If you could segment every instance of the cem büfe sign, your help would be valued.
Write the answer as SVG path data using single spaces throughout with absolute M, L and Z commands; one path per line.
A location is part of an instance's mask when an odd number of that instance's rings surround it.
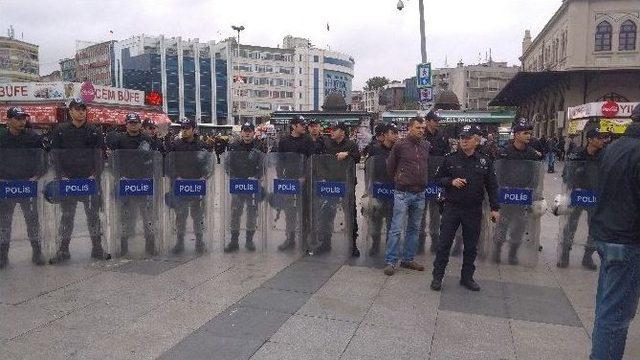
M 121 105 L 141 106 L 145 106 L 145 95 L 144 91 L 135 90 L 111 87 L 92 84 L 88 82 L 82 83 L 54 82 L 36 83 L 6 83 L 0 84 L 0 102 L 33 102 L 64 101 L 73 98 L 80 98 L 89 103 L 93 102 L 95 103 Z
M 9 101 L 13 102 L 28 101 L 41 101 L 62 100 L 66 99 L 64 85 L 62 82 L 55 82 L 41 83 L 35 82 L 33 83 L 8 83 L 0 84 L 0 101 Z
M 0 181 L 0 198 L 32 198 L 37 197 L 37 181 Z

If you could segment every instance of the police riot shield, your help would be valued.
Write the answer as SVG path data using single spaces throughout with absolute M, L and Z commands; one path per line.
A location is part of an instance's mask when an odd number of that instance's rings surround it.
M 546 210 L 546 203 L 543 198 L 543 189 L 544 169 L 541 162 L 529 160 L 497 160 L 494 164 L 499 188 L 500 218 L 494 229 L 493 241 L 489 243 L 490 249 L 487 253 L 491 254 L 489 258 L 493 263 L 507 263 L 511 265 L 519 265 L 535 267 L 537 263 L 540 243 L 540 219 Z M 507 248 L 503 252 L 503 247 Z
M 392 178 L 388 174 L 386 168 L 386 162 L 387 156 L 377 155 L 368 158 L 365 164 L 365 183 L 366 198 L 362 211 L 366 225 L 366 229 L 365 233 L 366 237 L 364 256 L 370 263 L 374 264 L 384 265 L 384 258 L 386 251 L 386 245 L 387 233 L 390 227 L 393 214 L 394 192 L 394 183 Z
M 347 260 L 352 244 L 355 216 L 355 165 L 352 159 L 338 160 L 335 155 L 314 155 L 310 157 L 311 179 L 311 186 L 309 190 L 310 214 L 310 224 L 309 243 L 306 250 L 311 255 L 324 256 L 339 261 Z
M 90 256 L 95 259 L 106 259 L 110 257 L 105 234 L 105 182 L 102 178 L 105 162 L 102 151 L 98 149 L 55 149 L 50 152 L 50 167 L 44 189 L 45 205 L 45 212 L 47 216 L 51 241 L 46 244 L 47 256 L 51 264 L 66 262 L 70 259 L 86 259 Z
M 595 209 L 596 203 L 596 193 L 598 174 L 598 161 L 573 161 L 569 160 L 565 164 L 562 174 L 562 193 L 554 198 L 553 213 L 559 217 L 558 248 L 558 264 L 568 264 L 570 252 L 573 244 L 594 249 L 593 241 L 589 234 L 589 221 Z
M 16 263 L 31 258 L 33 262 L 40 265 L 44 263 L 42 252 L 43 237 L 49 234 L 42 229 L 42 224 L 45 223 L 43 212 L 43 194 L 41 190 L 44 185 L 44 176 L 47 170 L 47 156 L 45 151 L 41 149 L 0 149 L 0 268 L 7 266 L 9 258 Z M 8 255 L 11 248 L 11 256 Z
M 440 219 L 441 215 L 440 210 L 442 198 L 444 194 L 444 190 L 436 181 L 435 176 L 444 159 L 442 156 L 429 156 L 427 165 L 428 173 L 428 181 L 427 188 L 425 192 L 426 202 L 425 210 L 423 214 L 423 220 L 421 226 L 421 232 L 419 248 L 420 252 L 426 247 L 426 242 L 428 241 L 431 253 L 435 253 L 439 239 L 440 227 Z M 422 244 L 423 238 L 425 243 Z M 427 240 L 427 232 L 429 239 Z M 459 241 L 457 236 L 456 241 Z
M 264 206 L 266 195 L 264 184 L 264 153 L 257 149 L 253 149 L 249 151 L 230 151 L 225 154 L 223 161 L 224 165 L 222 201 L 223 219 L 221 231 L 225 253 L 234 253 L 240 251 L 256 252 L 262 250 L 264 234 L 263 228 L 264 220 Z
M 159 254 L 162 247 L 162 220 L 164 200 L 163 196 L 162 155 L 157 151 L 137 149 L 133 150 L 114 150 L 109 157 L 109 168 L 107 184 L 109 197 L 107 205 L 109 220 L 109 240 L 113 250 L 113 255 L 120 257 L 124 256 L 136 258 L 154 256 Z
M 214 165 L 217 161 L 214 153 L 204 150 L 199 151 L 177 151 L 167 153 L 165 160 L 165 188 L 163 194 L 165 206 L 165 237 L 166 253 L 177 255 L 184 253 L 191 254 L 195 253 L 200 254 L 212 250 L 214 238 L 212 219 L 215 193 L 215 186 Z
M 303 231 L 307 229 L 303 225 L 303 200 L 307 183 L 306 163 L 304 155 L 296 153 L 269 153 L 266 158 L 265 174 L 268 205 L 266 208 L 265 251 L 272 252 L 281 252 L 295 254 L 300 254 L 302 247 Z

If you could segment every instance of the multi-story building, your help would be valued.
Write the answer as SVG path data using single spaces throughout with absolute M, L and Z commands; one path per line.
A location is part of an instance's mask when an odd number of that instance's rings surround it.
M 216 48 L 214 41 L 202 42 L 197 39 L 167 38 L 162 35 L 154 37 L 143 35 L 117 42 L 114 47 L 115 78 L 117 87 L 141 90 L 148 92 L 156 91 L 162 94 L 163 102 L 163 109 L 174 122 L 183 117 L 196 118 L 199 122 L 226 124 L 230 113 L 229 90 L 227 81 L 228 65 Z
M 220 53 L 222 59 L 228 59 L 228 71 L 232 80 L 229 96 L 232 101 L 231 110 L 236 123 L 267 116 L 274 111 L 301 111 L 320 110 L 326 96 L 334 92 L 340 93 L 349 104 L 351 97 L 354 60 L 347 55 L 337 52 L 313 47 L 308 39 L 286 36 L 283 40 L 283 46 L 275 48 L 240 44 L 240 50 L 236 38 L 230 38 L 216 44 L 216 52 Z
M 398 110 L 403 109 L 405 102 L 405 94 L 406 86 L 404 82 L 395 81 L 388 84 L 383 87 L 379 95 L 379 103 L 381 111 L 392 110 Z
M 59 61 L 60 67 L 61 77 L 62 81 L 69 82 L 77 82 L 76 75 L 77 63 L 75 57 L 73 58 L 64 58 Z
M 9 29 L 9 37 L 4 37 L 0 36 L 0 82 L 25 82 L 38 81 L 40 77 L 39 74 L 39 49 L 38 45 L 33 44 L 18 40 L 13 37 L 13 28 Z
M 380 101 L 380 94 L 382 89 L 377 89 L 369 90 L 365 89 L 363 92 L 363 96 L 364 108 L 366 112 L 373 113 L 379 113 L 385 111 L 380 106 L 379 99 Z
M 350 108 L 351 111 L 364 111 L 364 96 L 363 91 L 352 91 L 351 97 Z
M 510 66 L 505 62 L 496 62 L 489 60 L 487 62 L 475 65 L 465 65 L 460 61 L 455 68 L 450 68 L 435 69 L 433 72 L 435 88 L 435 93 L 438 94 L 448 89 L 454 92 L 459 100 L 463 110 L 487 110 L 490 102 L 507 83 L 517 74 L 520 69 L 518 66 Z
M 114 58 L 114 47 L 115 41 L 108 41 L 100 43 L 93 44 L 78 50 L 75 55 L 75 80 L 81 82 L 88 81 L 94 84 L 108 86 L 115 86 L 115 67 L 113 66 Z
M 613 101 L 624 103 L 637 102 L 640 97 L 640 45 L 638 41 L 637 30 L 640 23 L 640 3 L 636 0 L 564 0 L 556 12 L 532 41 L 530 31 L 526 29 L 522 45 L 522 66 L 524 71 L 517 74 L 511 81 L 492 101 L 492 105 L 517 106 L 519 115 L 534 120 L 536 127 L 536 135 L 568 134 L 567 109 L 586 104 Z

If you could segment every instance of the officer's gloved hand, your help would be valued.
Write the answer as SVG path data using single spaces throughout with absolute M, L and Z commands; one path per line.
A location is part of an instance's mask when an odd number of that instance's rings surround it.
M 553 215 L 558 216 L 568 214 L 569 210 L 569 200 L 567 196 L 566 195 L 558 194 L 554 199 L 554 203 L 552 206 L 552 211 Z

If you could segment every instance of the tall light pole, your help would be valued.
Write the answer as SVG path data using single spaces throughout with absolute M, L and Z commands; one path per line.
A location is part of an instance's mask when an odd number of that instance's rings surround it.
M 235 73 L 239 74 L 231 80 L 236 83 L 239 79 L 240 65 L 240 32 L 246 29 L 245 28 L 244 26 L 239 26 L 231 25 L 232 29 L 237 32 L 237 50 L 238 48 L 237 57 L 237 72 Z M 238 122 L 240 122 L 240 105 L 238 100 L 237 104 L 236 111 L 238 115 Z
M 426 40 L 425 32 L 424 9 L 424 0 L 419 0 L 420 27 L 421 43 L 421 55 L 422 63 L 427 63 Z M 398 0 L 397 7 L 400 11 L 404 8 L 404 4 L 402 0 Z

